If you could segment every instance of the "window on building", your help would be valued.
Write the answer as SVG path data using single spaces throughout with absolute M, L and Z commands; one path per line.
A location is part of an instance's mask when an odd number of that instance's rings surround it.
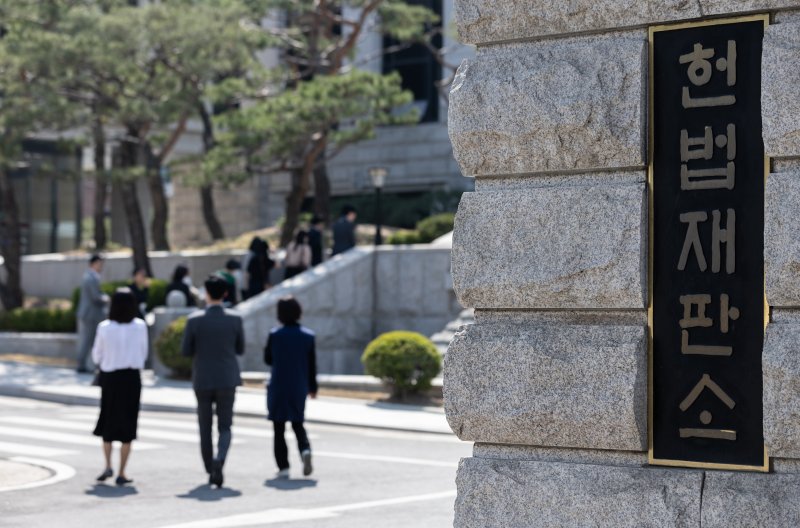
M 421 118 L 419 122 L 436 122 L 439 118 L 439 92 L 435 83 L 442 79 L 442 67 L 429 49 L 423 45 L 417 44 L 397 52 L 384 55 L 383 62 L 383 73 L 398 71 L 402 78 L 402 86 L 414 94 L 415 105 L 418 109 Z M 424 6 L 435 12 L 442 19 L 442 0 L 407 0 L 407 4 Z M 398 45 L 397 41 L 389 37 L 384 37 L 384 47 L 388 48 Z M 437 34 L 434 38 L 432 43 L 437 49 L 442 47 L 442 34 Z

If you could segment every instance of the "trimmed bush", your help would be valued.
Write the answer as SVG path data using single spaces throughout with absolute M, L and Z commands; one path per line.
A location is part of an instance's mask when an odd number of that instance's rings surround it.
M 416 228 L 420 239 L 423 243 L 427 243 L 431 242 L 437 238 L 448 233 L 453 230 L 455 215 L 452 213 L 443 213 L 431 216 L 418 222 Z
M 170 324 L 158 338 L 155 343 L 156 351 L 161 362 L 166 366 L 172 370 L 173 376 L 180 378 L 187 378 L 191 377 L 192 367 L 192 359 L 181 354 L 181 346 L 187 319 L 186 317 L 181 317 Z
M 361 359 L 367 374 L 380 378 L 392 387 L 394 396 L 402 399 L 410 392 L 419 392 L 427 390 L 431 387 L 431 381 L 441 371 L 442 357 L 432 342 L 422 334 L 408 331 L 393 331 L 381 335 L 367 345 Z
M 150 311 L 159 306 L 165 306 L 166 302 L 166 290 L 168 285 L 167 281 L 160 279 L 151 279 L 149 289 L 147 310 Z M 101 291 L 111 297 L 119 287 L 129 287 L 130 281 L 110 281 L 101 284 Z M 81 292 L 80 287 L 78 287 L 73 290 L 72 298 L 71 296 L 73 309 L 77 311 L 79 305 Z
M 419 234 L 415 231 L 398 231 L 388 237 L 386 243 L 393 245 L 397 245 L 416 244 L 421 242 Z
M 74 311 L 70 309 L 48 308 L 19 308 L 11 311 L 0 313 L 0 331 L 25 332 L 66 333 L 76 332 L 76 320 Z

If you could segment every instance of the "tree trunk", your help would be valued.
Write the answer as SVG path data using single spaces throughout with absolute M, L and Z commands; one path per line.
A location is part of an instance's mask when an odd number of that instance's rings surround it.
M 2 214 L 0 218 L 0 254 L 3 258 L 6 275 L 5 281 L 0 282 L 0 301 L 8 311 L 22 306 L 24 298 L 21 283 L 21 269 L 22 251 L 21 228 L 19 220 L 19 210 L 15 194 L 9 174 L 4 168 L 0 167 L 0 202 Z
M 291 189 L 286 198 L 285 219 L 282 229 L 280 243 L 280 247 L 286 247 L 294 237 L 294 233 L 299 224 L 299 217 L 302 207 L 303 201 L 308 191 L 309 176 L 304 169 L 295 169 L 291 171 Z
M 327 168 L 327 161 L 321 156 L 314 168 L 314 213 L 324 221 L 325 225 L 330 225 L 331 215 L 330 207 L 331 189 Z
M 143 268 L 152 277 L 152 272 L 148 255 L 145 225 L 137 192 L 135 180 L 127 178 L 119 184 L 133 251 L 134 266 Z M 121 144 L 121 166 L 128 169 L 136 167 L 139 159 L 139 146 L 131 140 L 124 140 Z
M 154 249 L 158 251 L 169 251 L 170 247 L 168 239 L 167 230 L 169 215 L 169 207 L 160 173 L 162 168 L 158 165 L 153 166 L 148 166 L 146 172 L 146 177 L 153 208 L 153 216 L 151 224 L 151 237 Z
M 95 194 L 93 218 L 94 220 L 94 234 L 95 248 L 100 251 L 107 246 L 107 233 L 105 224 L 106 212 L 105 208 L 108 194 L 108 180 L 105 168 L 106 142 L 102 122 L 96 118 L 94 125 L 94 152 L 95 174 Z
M 210 184 L 202 186 L 199 190 L 201 198 L 203 218 L 214 241 L 215 240 L 220 240 L 225 238 L 223 229 L 216 215 L 213 191 L 213 186 Z
M 220 240 L 225 238 L 224 231 L 216 213 L 213 192 L 213 184 L 209 183 L 200 187 L 200 192 L 202 207 L 202 211 L 204 220 L 213 240 Z M 198 104 L 198 109 L 203 125 L 203 134 L 204 152 L 208 153 L 216 144 L 212 119 L 203 102 Z

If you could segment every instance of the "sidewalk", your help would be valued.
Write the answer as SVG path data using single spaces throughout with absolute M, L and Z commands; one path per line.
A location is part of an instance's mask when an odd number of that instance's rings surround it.
M 306 418 L 307 422 L 443 434 L 452 434 L 442 408 L 374 402 L 351 399 L 328 397 L 320 397 L 315 400 L 307 399 Z M 99 406 L 100 388 L 90 386 L 93 376 L 89 374 L 77 374 L 73 369 L 9 362 L 0 362 L 0 395 L 15 396 L 74 405 Z M 149 370 L 143 376 L 142 409 L 150 411 L 183 412 L 194 412 L 196 403 L 190 382 L 155 378 Z M 266 406 L 265 389 L 239 388 L 234 409 L 236 415 L 266 418 Z

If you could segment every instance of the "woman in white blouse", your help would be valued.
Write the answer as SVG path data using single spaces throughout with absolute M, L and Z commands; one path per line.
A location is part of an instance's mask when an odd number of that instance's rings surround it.
M 111 299 L 109 319 L 99 324 L 92 352 L 93 361 L 100 368 L 99 379 L 102 392 L 100 413 L 94 435 L 102 437 L 106 468 L 96 480 L 102 482 L 114 475 L 111 464 L 112 442 L 121 441 L 120 464 L 116 484 L 120 486 L 133 482 L 124 474 L 133 441 L 136 437 L 141 389 L 140 371 L 143 367 L 148 354 L 148 330 L 145 322 L 137 317 L 138 309 L 135 297 L 129 288 L 119 288 Z

